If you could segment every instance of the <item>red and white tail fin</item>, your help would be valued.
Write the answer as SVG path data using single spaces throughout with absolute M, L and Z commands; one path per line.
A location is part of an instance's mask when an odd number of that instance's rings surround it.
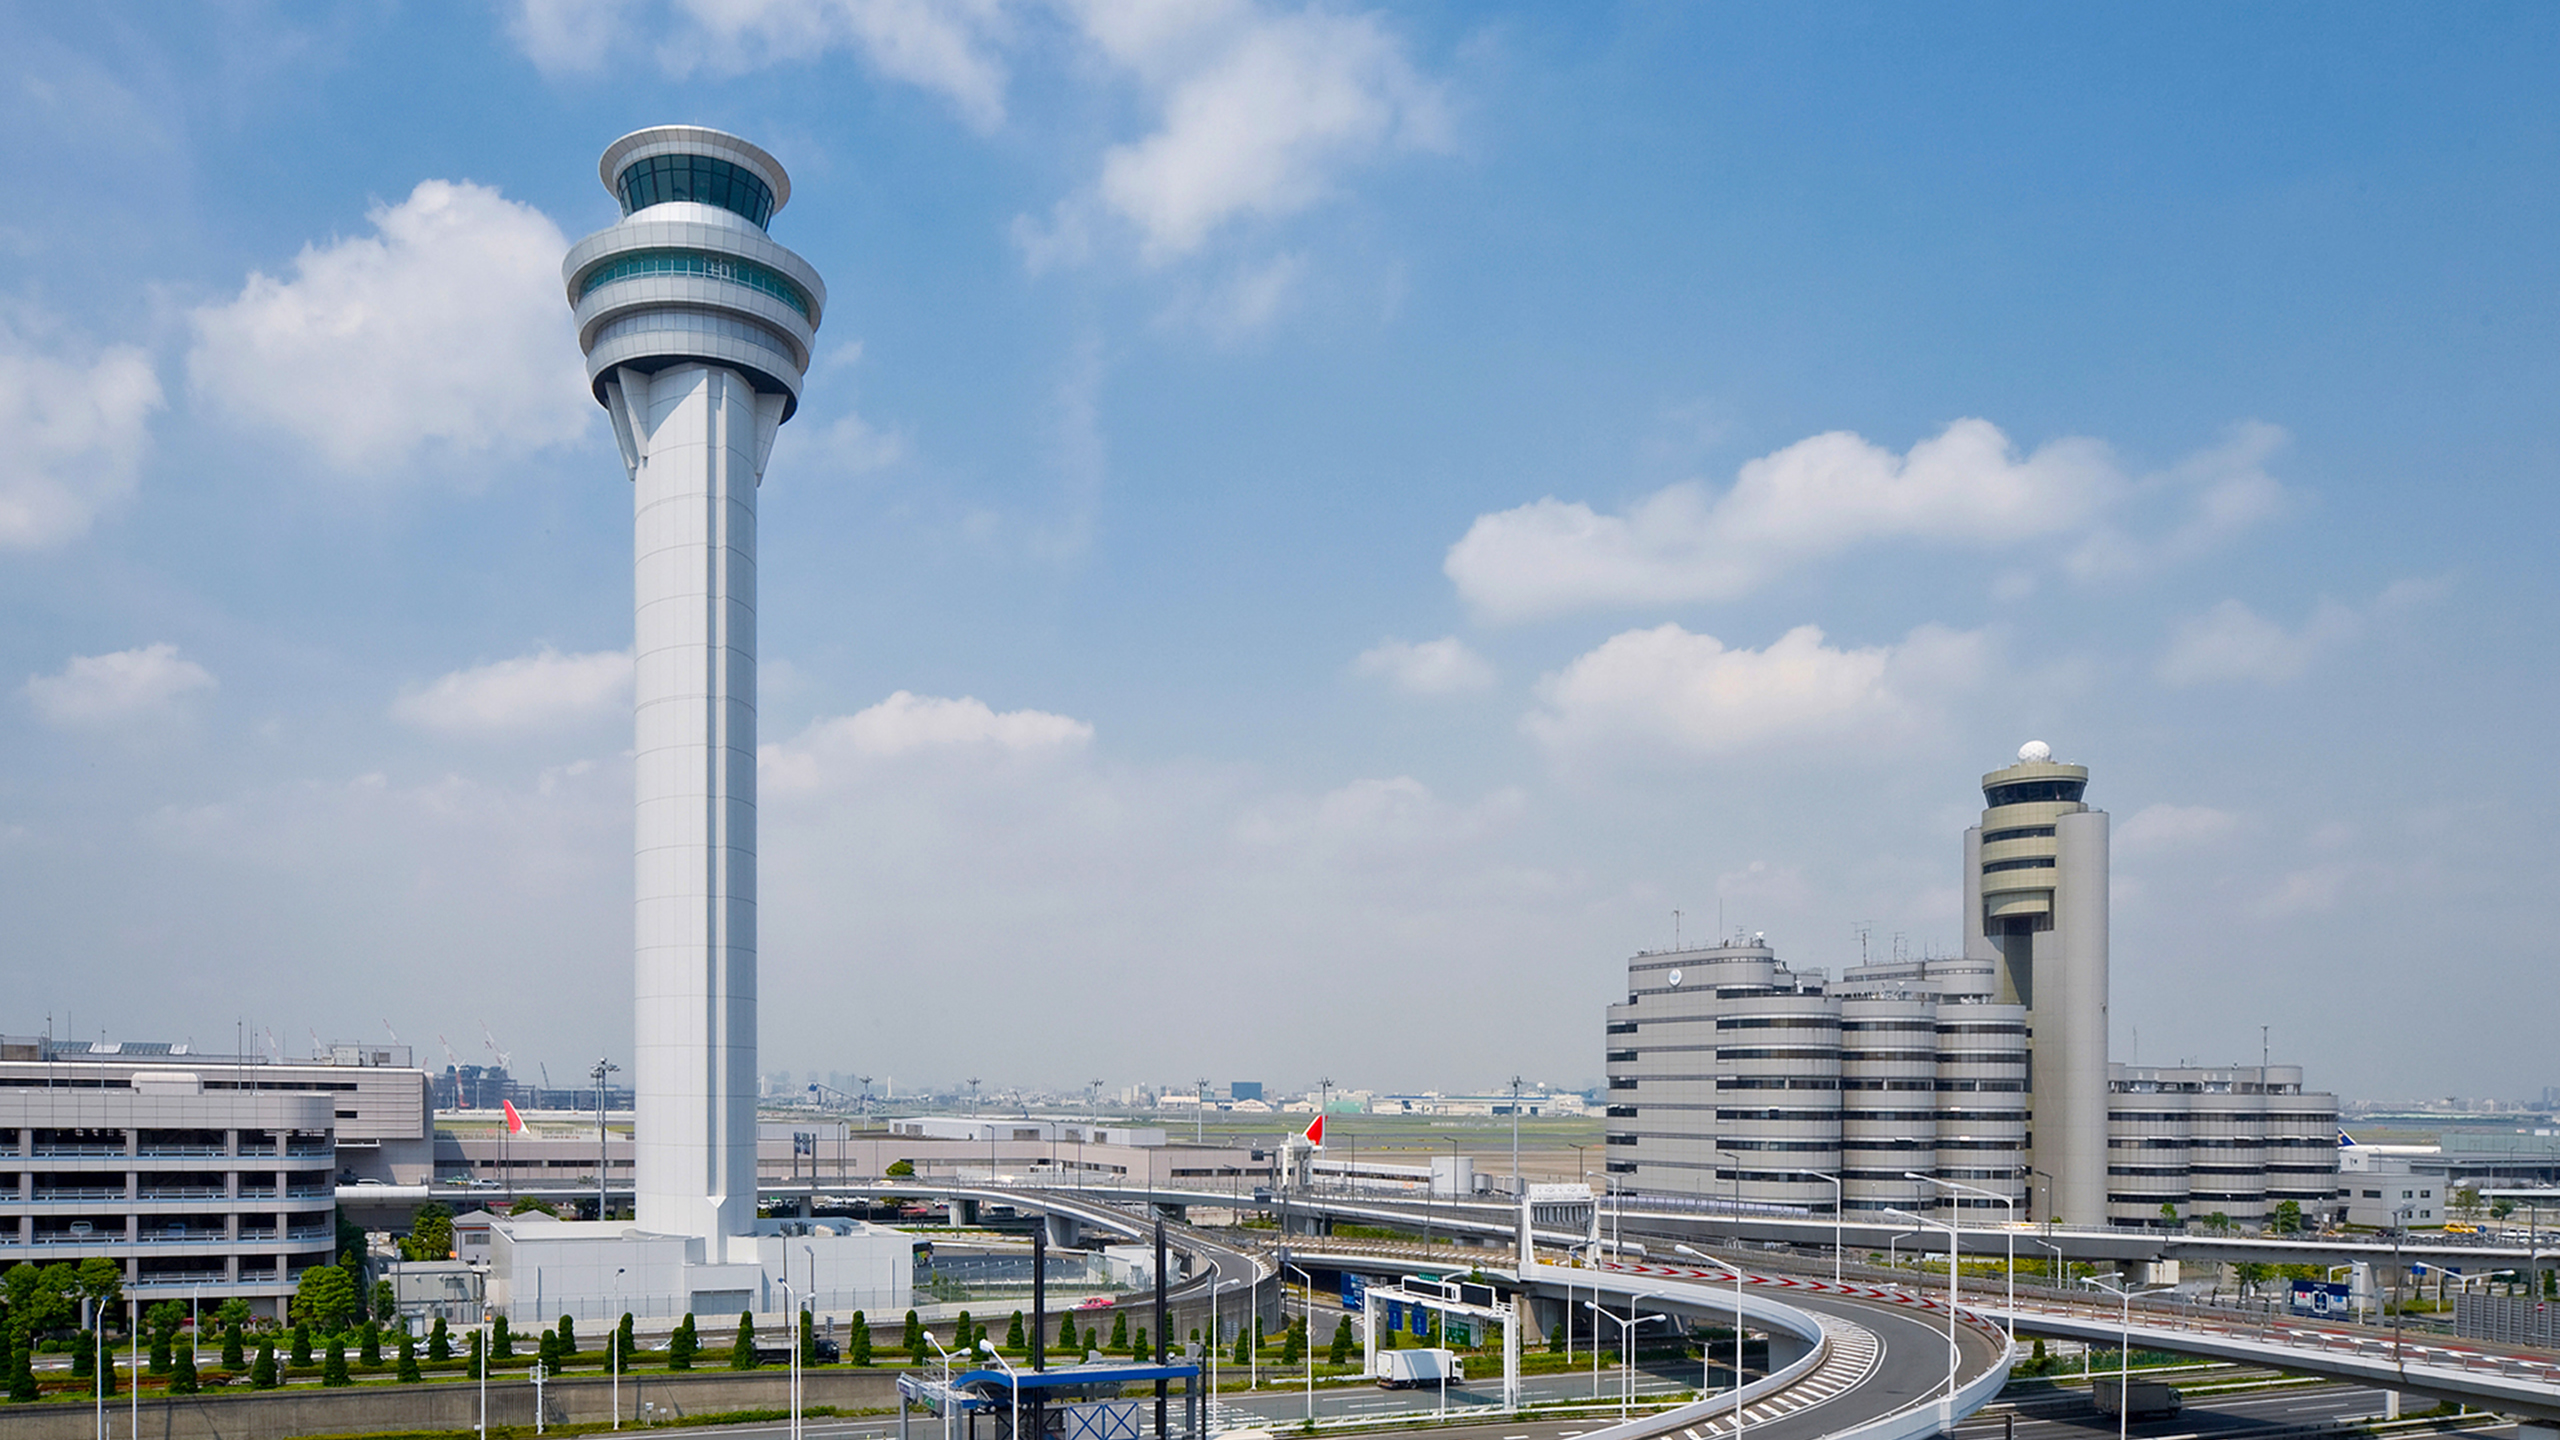
M 502 1099 L 506 1131 L 512 1135 L 525 1133 L 526 1126 L 510 1100 Z
M 1324 1135 L 1326 1116 L 1319 1112 L 1306 1128 L 1302 1137 L 1311 1148 L 1321 1150 L 1324 1146 Z

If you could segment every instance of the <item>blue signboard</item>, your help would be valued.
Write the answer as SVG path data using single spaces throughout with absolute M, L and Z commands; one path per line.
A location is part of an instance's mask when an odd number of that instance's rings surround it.
M 2326 1318 L 2349 1318 L 2353 1304 L 2351 1287 L 2345 1284 L 2296 1280 L 2291 1283 L 2290 1309 L 2293 1314 Z
M 1365 1277 L 1349 1270 L 1340 1271 L 1340 1301 L 1344 1309 L 1357 1311 L 1363 1307 L 1366 1287 Z

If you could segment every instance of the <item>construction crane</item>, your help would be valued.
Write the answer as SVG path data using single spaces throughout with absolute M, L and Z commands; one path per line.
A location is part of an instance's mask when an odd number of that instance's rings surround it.
M 445 1037 L 439 1033 L 437 1039 L 448 1060 L 449 1067 L 458 1072 L 461 1067 L 458 1055 Z
M 484 1042 L 487 1048 L 496 1059 L 500 1070 L 510 1069 L 511 1054 L 499 1046 L 487 1021 L 483 1018 L 480 1022 L 484 1035 Z

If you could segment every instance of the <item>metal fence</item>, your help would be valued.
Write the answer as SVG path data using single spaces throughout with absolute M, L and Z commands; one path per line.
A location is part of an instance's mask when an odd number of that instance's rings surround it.
M 2457 1298 L 2454 1329 L 2455 1336 L 2499 1343 L 2560 1347 L 2560 1301 L 2521 1297 L 2466 1294 Z

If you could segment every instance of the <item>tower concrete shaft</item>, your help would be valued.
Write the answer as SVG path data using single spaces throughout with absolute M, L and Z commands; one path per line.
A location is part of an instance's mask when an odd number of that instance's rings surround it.
M 1965 955 L 1995 962 L 1998 1001 L 2025 1006 L 2029 1032 L 2029 1126 L 2030 1204 L 2040 1218 L 2102 1225 L 2108 1213 L 2108 1153 L 2109 817 L 2083 803 L 2087 768 L 2055 763 L 2041 744 L 2030 744 L 2015 764 L 1981 777 L 1986 809 L 1964 840 Z
M 624 206 L 624 220 L 574 246 L 563 266 L 595 397 L 606 408 L 634 489 L 635 741 L 635 1180 L 641 1228 L 715 1242 L 752 1231 L 756 1206 L 756 552 L 758 487 L 779 426 L 795 409 L 825 297 L 813 268 L 766 237 L 762 225 L 789 198 L 788 178 L 770 155 L 734 137 L 695 127 L 659 127 L 624 137 L 607 150 L 599 173 Z

